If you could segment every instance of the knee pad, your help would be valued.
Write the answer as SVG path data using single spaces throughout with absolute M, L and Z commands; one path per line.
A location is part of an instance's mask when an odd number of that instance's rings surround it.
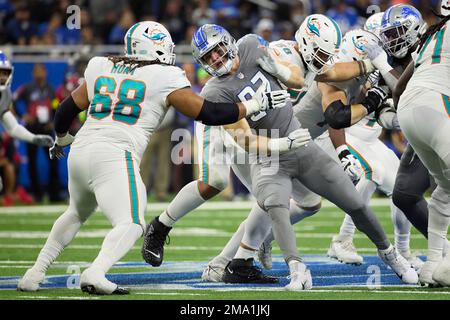
M 275 194 L 270 195 L 264 199 L 260 199 L 264 201 L 258 201 L 258 204 L 262 203 L 263 204 L 259 206 L 265 211 L 268 211 L 269 209 L 276 208 L 284 208 L 289 210 L 289 201 L 284 201 L 279 197 Z
M 402 192 L 394 189 L 394 191 L 392 195 L 392 200 L 395 206 L 404 212 L 407 212 L 409 208 L 419 202 L 423 199 L 423 196 L 408 194 Z

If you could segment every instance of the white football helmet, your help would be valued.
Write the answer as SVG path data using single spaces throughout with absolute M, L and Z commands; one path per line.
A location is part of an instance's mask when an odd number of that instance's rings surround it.
M 426 24 L 423 19 L 421 14 L 417 9 L 410 5 L 402 4 L 391 6 L 383 15 L 380 33 L 380 38 L 386 51 L 391 55 L 397 58 L 404 58 L 407 54 L 410 48 L 416 44 L 420 36 L 426 29 Z
M 326 65 L 332 63 L 332 58 L 338 53 L 340 46 L 342 37 L 340 28 L 335 21 L 321 14 L 312 14 L 314 15 L 307 16 L 302 24 L 295 34 L 295 38 L 298 44 L 301 54 L 307 65 L 309 70 L 317 74 L 324 73 Z
M 371 32 L 378 36 L 379 36 L 380 31 L 382 22 L 382 19 L 384 12 L 378 12 L 380 13 L 376 13 L 369 17 L 365 23 L 364 28 L 364 30 Z
M 367 58 L 367 53 L 365 47 L 367 44 L 371 43 L 375 44 L 379 42 L 378 37 L 373 33 L 366 30 L 359 29 L 355 29 L 347 32 L 343 38 L 342 42 L 338 56 L 338 61 L 343 62 L 360 61 Z
M 157 60 L 161 63 L 170 65 L 174 65 L 176 56 L 173 52 L 175 47 L 170 34 L 166 28 L 159 23 L 151 21 L 143 21 L 135 24 L 128 30 L 124 38 L 125 50 L 125 55 L 138 60 L 143 60 L 152 61 Z
M 446 16 L 450 15 L 450 0 L 442 0 L 441 5 L 441 15 Z

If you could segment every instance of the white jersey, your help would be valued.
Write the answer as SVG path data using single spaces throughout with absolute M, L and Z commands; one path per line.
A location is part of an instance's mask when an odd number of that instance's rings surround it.
M 413 75 L 407 86 L 427 88 L 446 95 L 450 95 L 450 20 L 440 30 L 431 37 L 428 38 L 420 51 L 412 54 L 415 65 L 415 69 Z
M 131 152 L 140 160 L 148 144 L 151 134 L 155 132 L 168 110 L 167 97 L 172 91 L 191 86 L 183 70 L 175 66 L 156 64 L 141 67 L 131 70 L 126 66 L 119 64 L 114 65 L 107 57 L 95 57 L 90 60 L 85 72 L 85 79 L 90 103 L 86 122 L 76 136 L 73 147 L 99 142 L 106 142 Z

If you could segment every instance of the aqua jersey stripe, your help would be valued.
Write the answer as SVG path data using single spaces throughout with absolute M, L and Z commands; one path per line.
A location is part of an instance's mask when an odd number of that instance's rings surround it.
M 140 224 L 139 217 L 139 210 L 138 195 L 133 163 L 130 151 L 126 151 L 125 154 L 126 157 L 127 171 L 129 183 L 130 196 L 131 212 L 133 223 L 138 224 Z
M 441 59 L 442 50 L 443 46 L 443 42 L 444 34 L 446 30 L 445 26 L 443 29 L 441 29 L 437 34 L 436 32 L 435 40 L 436 38 L 436 43 L 432 58 L 432 64 L 435 64 L 440 63 Z
M 365 176 L 368 180 L 372 180 L 372 170 L 370 166 L 367 162 L 354 148 L 347 144 L 348 147 L 352 155 L 354 155 L 360 162 L 365 172 Z
M 208 185 L 209 177 L 208 167 L 209 157 L 209 147 L 210 149 L 209 143 L 210 145 L 209 137 L 209 133 L 210 127 L 205 125 L 204 129 L 204 133 L 203 156 L 203 182 Z
M 448 115 L 450 118 L 450 97 L 442 94 L 444 105 L 446 109 Z
M 421 50 L 416 61 L 415 67 L 416 69 L 419 65 L 420 67 L 420 60 L 421 60 L 424 53 L 424 52 L 431 41 L 432 39 L 431 35 L 430 37 L 428 37 Z
M 128 34 L 127 39 L 127 54 L 131 55 L 132 53 L 131 43 L 131 39 L 132 35 L 135 30 L 139 25 L 141 23 L 135 23 L 137 24 L 133 25 Z

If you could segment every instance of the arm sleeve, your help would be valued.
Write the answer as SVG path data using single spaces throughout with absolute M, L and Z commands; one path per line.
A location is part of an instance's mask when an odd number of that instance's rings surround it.
M 78 108 L 73 99 L 71 95 L 70 95 L 62 101 L 55 114 L 54 123 L 56 133 L 63 134 L 68 132 L 73 120 L 75 119 L 82 110 Z
M 27 142 L 32 143 L 32 142 L 34 138 L 34 134 L 33 134 L 26 129 L 26 128 L 19 124 L 17 120 L 10 110 L 2 114 L 0 117 L 4 126 L 6 130 L 13 138 L 22 140 Z

